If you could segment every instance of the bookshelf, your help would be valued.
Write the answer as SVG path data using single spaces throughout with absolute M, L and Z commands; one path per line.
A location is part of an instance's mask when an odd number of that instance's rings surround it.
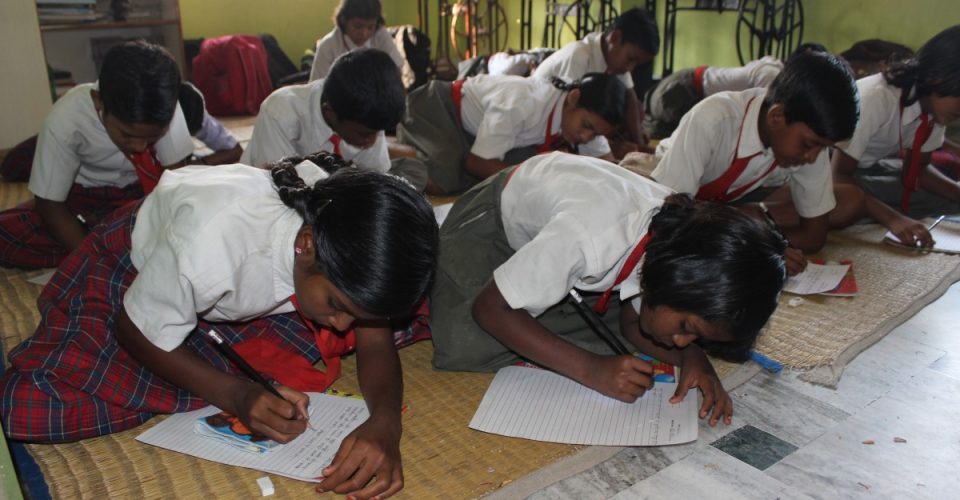
M 107 50 L 115 44 L 125 40 L 140 38 L 165 46 L 178 62 L 182 73 L 186 75 L 186 65 L 178 0 L 131 0 L 127 2 L 129 9 L 126 20 L 116 20 L 112 14 L 111 0 L 36 0 L 46 64 L 60 74 L 52 75 L 58 96 L 74 85 L 96 80 L 100 61 Z M 49 9 L 63 6 L 63 14 Z M 63 76 L 62 71 L 69 72 L 69 78 Z

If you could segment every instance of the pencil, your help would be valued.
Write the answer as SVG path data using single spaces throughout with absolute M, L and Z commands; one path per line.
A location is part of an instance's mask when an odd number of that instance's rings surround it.
M 945 215 L 940 215 L 927 229 L 928 232 L 932 231 L 933 229 L 945 219 Z
M 572 303 L 591 329 L 618 355 L 625 355 L 630 353 L 626 347 L 596 314 L 589 306 L 584 303 L 582 298 L 576 290 L 572 289 L 569 293 Z
M 265 379 L 235 351 L 226 342 L 220 335 L 213 330 L 208 330 L 207 335 L 211 338 L 218 349 L 238 368 L 249 378 L 262 386 L 271 393 L 281 399 L 285 399 L 270 382 Z

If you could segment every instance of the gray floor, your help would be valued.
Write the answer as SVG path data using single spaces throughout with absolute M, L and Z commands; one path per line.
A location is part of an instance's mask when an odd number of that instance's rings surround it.
M 733 391 L 735 417 L 732 426 L 701 427 L 699 441 L 683 446 L 660 448 L 629 448 L 597 466 L 549 486 L 530 496 L 534 499 L 731 498 L 783 499 L 802 498 L 899 498 L 922 499 L 960 498 L 955 488 L 960 460 L 960 331 L 960 285 L 955 285 L 942 297 L 849 363 L 836 390 L 815 386 L 798 379 L 796 373 L 760 374 Z

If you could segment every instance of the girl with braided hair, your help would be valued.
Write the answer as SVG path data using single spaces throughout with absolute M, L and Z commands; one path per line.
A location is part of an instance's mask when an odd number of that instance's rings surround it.
M 63 263 L 37 300 L 42 319 L 34 335 L 10 352 L 10 367 L 1 379 L 3 428 L 11 439 L 38 442 L 71 441 L 133 428 L 156 414 L 188 411 L 212 404 L 238 417 L 251 429 L 279 442 L 289 442 L 304 431 L 308 397 L 285 381 L 283 372 L 296 362 L 268 374 L 278 381 L 282 400 L 239 373 L 199 332 L 213 328 L 240 352 L 246 341 L 272 347 L 307 366 L 322 358 L 327 370 L 310 390 L 320 390 L 334 381 L 339 371 L 339 356 L 355 349 L 358 354 L 358 375 L 371 417 L 345 439 L 319 487 L 360 497 L 387 496 L 403 487 L 399 449 L 402 384 L 389 320 L 409 315 L 425 297 L 433 281 L 439 233 L 430 204 L 399 177 L 347 167 L 338 157 L 324 153 L 306 158 L 287 158 L 268 170 L 237 164 L 217 167 L 191 166 L 167 172 L 151 195 L 118 211 L 99 227 Z
M 517 164 L 534 155 L 555 150 L 575 151 L 583 155 L 615 160 L 605 137 L 622 124 L 627 112 L 627 88 L 616 76 L 592 72 L 571 83 L 557 78 L 550 80 L 518 77 L 510 75 L 481 75 L 452 83 L 434 81 L 408 95 L 406 114 L 397 129 L 397 140 L 415 150 L 415 156 L 426 163 L 428 171 L 427 192 L 438 194 L 459 193 L 509 166 Z

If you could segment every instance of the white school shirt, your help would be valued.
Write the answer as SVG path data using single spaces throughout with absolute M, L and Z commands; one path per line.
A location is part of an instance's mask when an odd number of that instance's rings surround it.
M 897 155 L 901 147 L 908 149 L 912 147 L 915 134 L 921 122 L 921 107 L 918 101 L 903 109 L 901 120 L 900 103 L 901 89 L 887 83 L 882 73 L 862 78 L 856 82 L 860 95 L 860 117 L 853 135 L 849 141 L 837 144 L 837 148 L 858 161 L 858 168 L 868 168 L 881 159 Z M 921 148 L 921 152 L 931 152 L 940 147 L 944 141 L 945 127 L 935 123 L 931 135 Z
M 487 61 L 487 74 L 494 75 L 510 75 L 523 76 L 527 75 L 536 58 L 535 54 L 523 53 L 512 54 L 505 52 L 497 52 L 489 57 Z
M 702 100 L 682 118 L 678 127 L 671 136 L 658 144 L 655 152 L 660 161 L 651 174 L 655 180 L 680 192 L 695 195 L 701 187 L 718 178 L 730 167 L 735 155 L 738 159 L 760 153 L 750 161 L 742 174 L 728 189 L 733 190 L 764 174 L 775 160 L 772 149 L 763 145 L 758 130 L 759 113 L 767 88 L 759 88 L 736 92 L 723 92 Z M 824 148 L 813 163 L 795 167 L 779 167 L 774 171 L 784 175 L 788 182 L 795 206 L 800 216 L 813 219 L 834 209 L 836 203 L 833 193 L 832 173 L 827 148 Z M 761 186 L 763 181 L 757 181 L 740 197 Z M 739 136 L 740 142 L 735 152 Z
M 544 80 L 507 75 L 479 75 L 466 80 L 462 88 L 461 115 L 464 131 L 476 137 L 470 152 L 480 158 L 502 160 L 505 154 L 514 148 L 534 145 L 538 146 L 544 143 L 548 121 L 550 121 L 551 135 L 560 133 L 565 92 Z M 578 153 L 589 156 L 604 156 L 611 151 L 604 136 L 598 136 L 589 142 L 578 146 Z M 549 120 L 552 110 L 554 116 Z
M 324 80 L 318 80 L 307 84 L 283 87 L 273 92 L 261 105 L 250 140 L 241 158 L 241 163 L 254 166 L 263 166 L 289 156 L 304 156 L 323 150 L 333 153 L 336 149 L 330 139 L 335 133 L 323 118 L 321 98 Z M 384 132 L 379 131 L 375 142 L 370 148 L 362 149 L 341 140 L 340 151 L 343 159 L 353 161 L 359 168 L 381 172 L 389 171 L 390 163 Z
M 708 96 L 725 91 L 740 91 L 752 88 L 766 88 L 784 68 L 783 62 L 774 56 L 767 56 L 751 61 L 741 67 L 706 67 L 703 76 L 703 87 L 704 95 Z
M 195 137 L 214 152 L 232 149 L 238 145 L 238 141 L 229 130 L 228 130 L 217 120 L 204 110 L 203 120 L 201 128 L 197 132 Z
M 135 167 L 110 138 L 96 110 L 89 91 L 98 89 L 96 83 L 79 84 L 69 91 L 56 102 L 45 120 L 39 136 L 28 187 L 34 195 L 52 201 L 65 201 L 74 182 L 88 188 L 105 186 L 122 187 L 138 182 Z M 153 145 L 161 165 L 172 165 L 189 156 L 194 148 L 184 116 L 178 104 L 167 132 Z
M 402 68 L 404 61 L 404 57 L 399 51 L 393 39 L 385 28 L 381 26 L 368 41 L 361 46 L 357 45 L 337 27 L 322 38 L 317 41 L 314 58 L 310 72 L 309 81 L 325 78 L 336 59 L 342 55 L 358 48 L 372 48 L 380 50 L 388 54 L 398 67 Z
M 588 73 L 607 73 L 607 65 L 602 48 L 602 41 L 603 33 L 590 33 L 582 39 L 569 43 L 559 50 L 546 58 L 535 70 L 532 76 L 536 78 L 548 80 L 555 76 L 570 82 L 581 78 Z M 631 75 L 627 73 L 620 73 L 618 77 L 628 89 L 632 89 L 634 85 Z
M 132 321 L 155 346 L 168 352 L 180 345 L 196 326 L 198 317 L 208 321 L 248 321 L 262 316 L 295 311 L 289 299 L 294 292 L 293 282 L 294 240 L 303 223 L 301 216 L 281 201 L 268 170 L 238 164 L 216 166 L 194 165 L 165 173 L 154 191 L 146 197 L 138 213 L 131 239 L 131 260 L 138 273 L 123 298 L 124 307 Z M 318 166 L 305 162 L 297 167 L 302 177 L 318 178 L 323 175 Z
M 593 158 L 556 152 L 533 157 L 519 166 L 503 190 L 500 203 L 503 226 L 509 245 L 516 252 L 494 271 L 494 280 L 508 304 L 515 309 L 523 308 L 535 317 L 561 301 L 572 288 L 590 292 L 604 292 L 613 285 L 627 258 L 646 233 L 649 223 L 671 190 L 612 163 Z M 619 287 L 619 299 L 624 301 L 640 294 L 639 266 Z

